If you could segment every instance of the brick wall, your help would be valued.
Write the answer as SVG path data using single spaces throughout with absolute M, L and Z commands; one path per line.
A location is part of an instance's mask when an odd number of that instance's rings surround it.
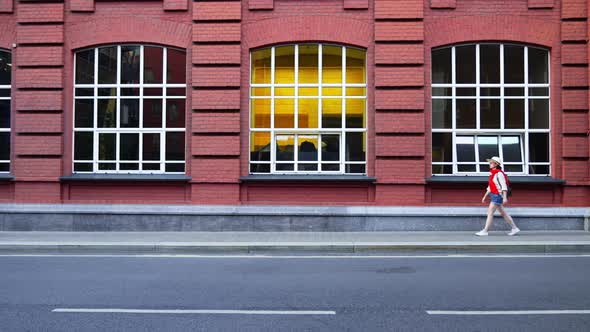
M 425 179 L 430 176 L 430 50 L 436 46 L 475 41 L 503 41 L 540 45 L 551 49 L 552 170 L 554 176 L 568 181 L 566 186 L 540 190 L 536 186 L 521 187 L 513 201 L 516 205 L 589 205 L 590 171 L 588 41 L 588 0 L 328 0 L 306 1 L 280 0 L 144 0 L 106 1 L 84 0 L 0 0 L 0 47 L 9 50 L 14 42 L 13 135 L 12 144 L 14 181 L 0 181 L 0 201 L 57 202 L 142 202 L 141 194 L 149 189 L 153 201 L 202 204 L 297 204 L 470 205 L 470 199 L 482 189 L 471 186 L 459 187 L 427 184 Z M 249 55 L 252 48 L 292 42 L 330 42 L 367 48 L 368 102 L 368 174 L 377 178 L 376 184 L 282 182 L 269 184 L 240 182 L 239 177 L 248 174 L 249 76 Z M 59 177 L 71 174 L 71 159 L 73 51 L 83 47 L 127 42 L 152 43 L 187 49 L 187 103 L 187 174 L 193 178 L 190 183 L 169 185 L 156 182 L 139 186 L 135 183 L 61 183 Z

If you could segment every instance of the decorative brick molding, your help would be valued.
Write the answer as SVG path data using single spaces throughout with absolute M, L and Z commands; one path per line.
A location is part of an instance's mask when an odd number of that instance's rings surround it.
M 164 0 L 164 10 L 167 11 L 184 11 L 188 10 L 188 0 Z
M 550 9 L 554 7 L 554 1 L 556 0 L 528 0 L 528 8 L 533 9 Z
M 368 9 L 369 7 L 369 1 L 367 0 L 343 0 L 343 8 L 346 9 Z
M 70 3 L 70 10 L 73 12 L 94 12 L 95 8 L 95 1 L 93 0 L 71 0 Z
M 0 0 L 0 13 L 12 13 L 14 9 L 14 5 L 13 1 L 15 0 Z
M 249 10 L 272 10 L 274 7 L 274 0 L 248 0 L 248 6 Z
M 456 7 L 456 0 L 430 0 L 430 7 L 434 9 L 455 9 Z

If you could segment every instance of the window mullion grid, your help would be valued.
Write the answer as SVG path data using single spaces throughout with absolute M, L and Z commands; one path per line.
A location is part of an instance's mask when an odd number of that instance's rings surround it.
M 341 108 L 341 128 L 342 134 L 345 142 L 347 133 L 345 124 L 346 112 L 346 102 L 345 98 L 346 86 L 345 87 L 346 81 L 346 49 L 343 45 L 342 50 L 342 67 L 341 72 L 342 76 L 341 103 L 342 103 Z M 341 161 L 341 172 L 346 172 L 346 166 L 344 158 Z M 346 147 L 342 144 L 344 151 L 346 151 Z
M 143 100 L 144 90 L 143 86 L 144 82 L 144 56 L 145 54 L 144 49 L 144 45 L 140 45 L 140 69 L 139 71 L 140 75 L 139 84 L 140 82 L 139 95 L 139 128 L 143 129 L 144 110 L 143 107 L 144 105 Z M 141 131 L 138 134 L 138 140 L 139 144 L 138 149 L 139 149 L 138 154 L 138 160 L 139 162 L 138 169 L 141 173 L 143 170 L 143 135 Z M 165 76 L 165 72 L 163 72 L 163 76 Z
M 94 92 L 93 103 L 93 116 L 94 114 L 93 123 L 93 172 L 98 172 L 99 170 L 98 164 L 99 158 L 99 136 L 97 131 L 98 125 L 98 83 L 99 61 L 99 48 L 95 48 L 95 56 L 94 71 L 95 69 L 94 78 L 94 84 L 93 88 Z
M 451 109 L 452 117 L 452 151 L 453 149 L 452 158 L 452 171 L 454 174 L 458 172 L 457 161 L 456 138 L 456 51 L 455 47 L 452 47 L 451 52 L 451 64 L 452 88 L 451 86 L 452 92 L 451 96 L 452 100 L 452 111 Z
M 529 173 L 529 169 L 528 165 L 529 159 L 529 150 L 528 146 L 529 134 L 529 89 L 528 82 L 529 84 L 528 61 L 528 47 L 524 47 L 524 80 L 525 85 L 524 90 L 524 119 L 525 127 L 524 140 L 523 144 L 525 145 L 525 159 L 523 159 L 524 163 L 523 168 L 524 173 L 527 174 Z M 550 144 L 548 147 L 550 151 Z
M 163 70 L 163 76 L 162 81 L 164 85 L 162 91 L 163 96 L 162 101 L 162 121 L 160 125 L 160 143 L 161 141 L 160 150 L 160 171 L 165 173 L 166 167 L 165 163 L 166 159 L 166 141 L 168 132 L 167 127 L 165 124 L 167 117 L 167 78 L 167 48 L 164 48 L 163 53 L 163 64 L 162 62 Z M 185 163 L 187 153 L 185 152 Z M 185 150 L 188 144 L 185 143 Z M 185 141 L 187 138 L 185 133 Z M 185 173 L 186 171 L 186 165 L 185 167 Z
M 294 106 L 293 104 L 294 112 L 294 128 L 298 128 L 299 127 L 298 120 L 298 111 L 299 113 L 298 106 L 298 86 L 299 80 L 298 76 L 299 68 L 299 45 L 295 44 L 297 45 L 294 45 L 294 58 L 295 56 L 294 62 L 295 66 L 294 71 Z
M 274 114 L 275 100 L 274 96 L 275 90 L 275 47 L 271 47 L 271 84 L 270 88 L 271 92 L 271 97 L 270 95 L 271 101 L 270 109 L 271 113 L 270 115 L 271 145 L 271 149 L 270 153 L 271 157 L 271 173 L 276 173 L 276 142 L 275 131 Z
M 476 55 L 475 53 L 476 59 L 476 63 L 475 61 L 476 69 L 475 67 L 476 75 L 476 97 L 475 95 L 476 101 L 476 129 L 481 129 L 481 110 L 480 87 L 479 88 L 480 81 L 480 45 L 476 43 Z

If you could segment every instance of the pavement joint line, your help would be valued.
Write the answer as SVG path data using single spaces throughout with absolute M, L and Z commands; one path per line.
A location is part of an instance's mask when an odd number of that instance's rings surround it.
M 104 258 L 194 258 L 217 259 L 381 259 L 416 258 L 421 259 L 444 258 L 590 258 L 590 254 L 510 254 L 512 255 L 503 254 L 499 255 L 495 254 L 451 254 L 447 255 L 443 254 L 437 255 L 217 255 L 195 254 L 0 254 L 0 257 L 60 257 L 64 258 L 79 257 Z
M 200 309 L 134 309 L 112 308 L 56 308 L 50 311 L 56 313 L 114 313 L 137 314 L 216 314 L 261 315 L 335 315 L 336 311 L 326 310 L 222 310 Z
M 590 310 L 488 310 L 490 311 L 482 310 L 478 311 L 474 310 L 427 310 L 426 312 L 430 315 L 550 315 L 573 314 L 590 314 Z

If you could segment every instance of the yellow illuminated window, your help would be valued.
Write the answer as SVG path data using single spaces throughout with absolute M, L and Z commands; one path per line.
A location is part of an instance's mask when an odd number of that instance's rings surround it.
M 300 44 L 296 45 L 281 45 L 252 51 L 250 89 L 251 106 L 250 173 L 347 173 L 366 174 L 366 168 L 366 50 L 330 44 Z

